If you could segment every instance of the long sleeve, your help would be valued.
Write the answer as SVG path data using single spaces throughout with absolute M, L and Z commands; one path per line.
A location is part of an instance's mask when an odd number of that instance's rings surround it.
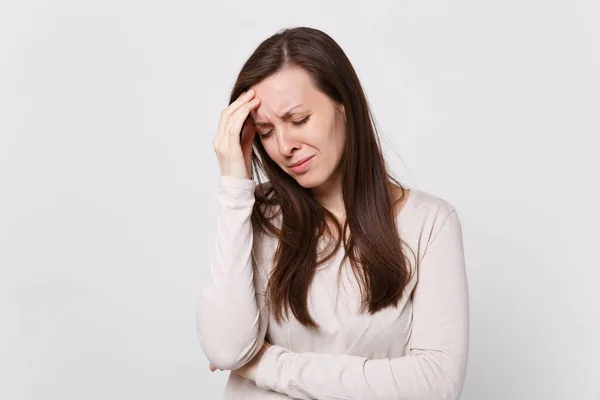
M 217 230 L 211 262 L 208 282 L 203 286 L 197 308 L 197 332 L 199 341 L 208 360 L 216 367 L 226 370 L 237 369 L 249 361 L 263 347 L 268 320 L 267 310 L 264 306 L 264 296 L 255 290 L 255 283 L 260 283 L 261 278 L 253 269 L 252 261 L 254 236 L 250 217 L 255 200 L 254 193 L 256 186 L 256 181 L 221 175 L 218 193 L 218 215 Z
M 356 399 L 443 400 L 457 400 L 461 394 L 467 366 L 469 333 L 469 307 L 461 224 L 454 208 L 445 218 L 439 230 L 434 232 L 419 266 L 418 282 L 413 293 L 413 327 L 408 355 L 396 358 L 374 359 L 351 355 L 334 355 L 310 352 L 304 353 L 294 353 L 280 346 L 273 346 L 268 349 L 257 366 L 256 377 L 257 386 L 286 394 L 292 398 L 328 400 Z

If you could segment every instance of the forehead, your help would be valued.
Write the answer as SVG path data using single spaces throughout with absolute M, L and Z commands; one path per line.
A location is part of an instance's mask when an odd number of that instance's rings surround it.
M 308 74 L 303 69 L 297 68 L 289 68 L 281 71 L 276 74 L 266 78 L 262 81 L 252 87 L 261 101 L 260 106 L 256 109 L 252 110 L 251 115 L 255 118 L 260 119 L 266 115 L 271 116 L 276 115 L 280 115 L 289 108 L 298 104 L 304 104 L 315 103 L 317 97 L 319 92 L 315 89 Z

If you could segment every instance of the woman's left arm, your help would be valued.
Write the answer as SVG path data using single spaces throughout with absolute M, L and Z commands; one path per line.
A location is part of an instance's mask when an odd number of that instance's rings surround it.
M 258 387 L 279 392 L 298 399 L 339 400 L 347 399 L 458 400 L 462 391 L 467 366 L 469 333 L 469 307 L 461 224 L 454 208 L 434 232 L 419 266 L 418 282 L 413 292 L 413 326 L 408 355 L 396 358 L 374 359 L 350 355 L 333 355 L 318 353 L 295 353 L 273 344 L 264 353 L 257 364 L 254 377 Z

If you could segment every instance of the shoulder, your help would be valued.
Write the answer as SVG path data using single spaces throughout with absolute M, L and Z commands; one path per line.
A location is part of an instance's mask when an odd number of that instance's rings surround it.
M 445 198 L 427 191 L 411 188 L 409 200 L 410 200 L 415 211 L 423 215 L 429 216 L 433 216 L 437 218 L 444 218 L 456 211 L 456 207 L 449 201 Z
M 453 203 L 442 196 L 423 190 L 410 188 L 410 196 L 405 207 L 397 219 L 398 229 L 403 240 L 415 257 L 416 264 L 411 265 L 418 266 L 424 258 L 425 254 L 431 251 L 433 242 L 441 243 L 442 247 L 438 246 L 438 250 L 445 252 L 444 257 L 462 246 L 462 229 L 457 210 Z
M 461 229 L 460 222 L 457 209 L 454 204 L 442 196 L 426 191 L 414 188 L 410 188 L 410 194 L 406 204 L 398 218 L 399 227 L 405 234 L 414 235 L 414 238 L 419 240 L 421 245 L 425 245 L 436 236 L 444 226 L 451 229 Z

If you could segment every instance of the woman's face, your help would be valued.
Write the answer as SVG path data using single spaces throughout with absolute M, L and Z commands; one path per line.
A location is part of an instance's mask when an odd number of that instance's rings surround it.
M 346 136 L 345 127 L 345 112 L 344 107 L 333 102 L 324 94 L 314 87 L 307 72 L 298 67 L 285 69 L 265 79 L 252 87 L 260 101 L 259 107 L 251 111 L 251 120 L 264 148 L 271 159 L 284 171 L 291 176 L 304 188 L 316 188 L 332 180 L 341 158 Z M 307 162 L 295 167 L 293 165 L 310 157 Z

